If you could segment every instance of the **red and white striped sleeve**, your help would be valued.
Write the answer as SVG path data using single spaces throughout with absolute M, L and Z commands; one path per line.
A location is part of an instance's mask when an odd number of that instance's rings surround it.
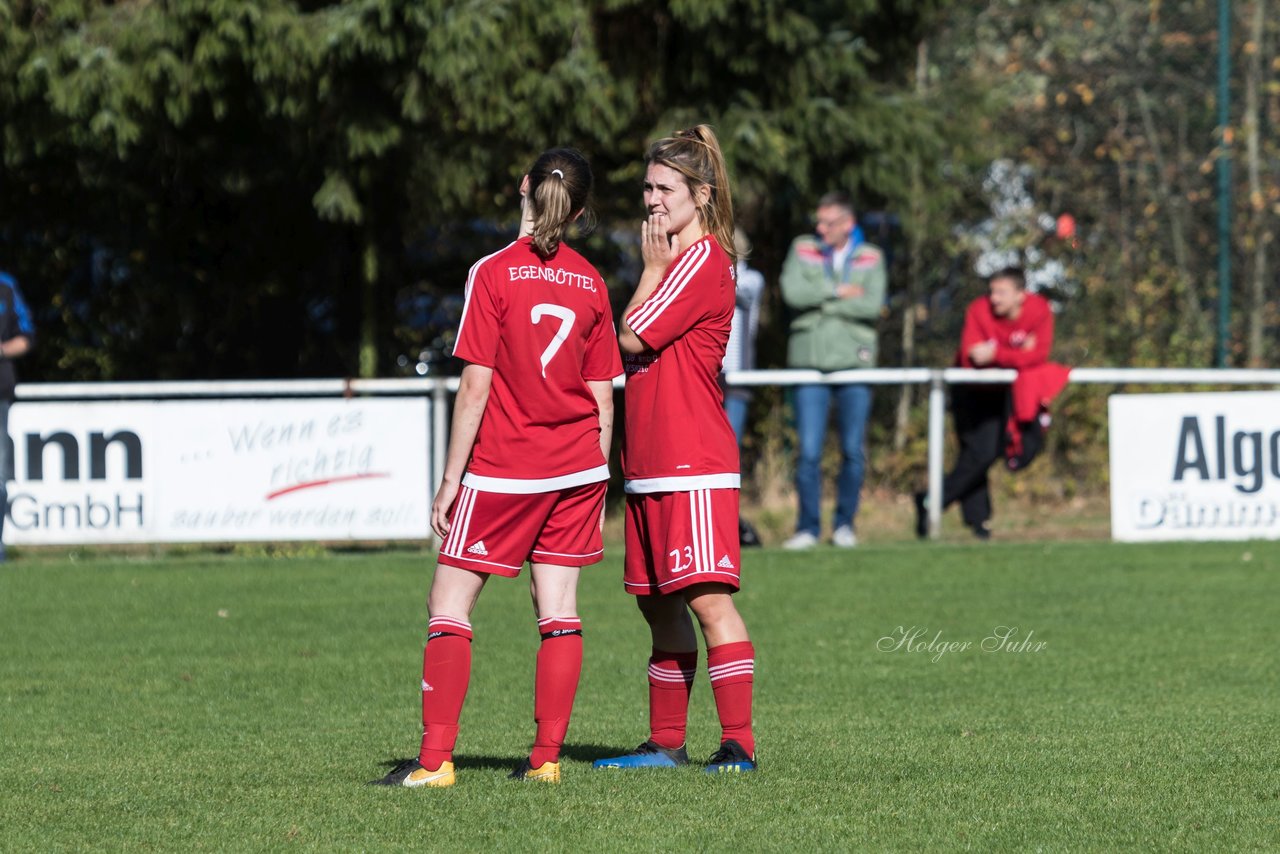
M 473 265 L 467 280 L 464 306 L 453 351 L 453 355 L 467 362 L 491 368 L 495 366 L 501 335 L 501 315 L 493 285 L 491 272 L 485 263 L 491 255 Z
M 685 250 L 673 263 L 652 295 L 627 315 L 626 322 L 633 332 L 652 350 L 663 349 L 693 327 L 708 314 L 719 281 L 719 272 L 710 261 L 713 256 L 711 240 L 704 238 Z

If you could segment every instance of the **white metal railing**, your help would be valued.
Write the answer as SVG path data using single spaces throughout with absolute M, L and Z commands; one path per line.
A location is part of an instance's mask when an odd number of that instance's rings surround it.
M 17 386 L 16 399 L 26 401 L 130 399 L 338 396 L 369 395 L 429 395 L 433 398 L 431 442 L 433 489 L 437 486 L 444 466 L 448 428 L 448 398 L 458 388 L 458 377 L 441 378 L 269 380 L 69 383 L 27 383 Z M 1017 371 L 1004 369 L 873 368 L 825 373 L 814 370 L 764 370 L 726 373 L 725 380 L 729 386 L 791 386 L 810 384 L 928 385 L 929 389 L 927 453 L 929 528 L 930 538 L 940 533 L 945 437 L 946 386 L 956 384 L 1010 384 Z M 1252 385 L 1280 387 L 1280 369 L 1084 368 L 1071 369 L 1071 384 L 1156 385 Z M 620 378 L 614 387 L 625 385 Z
M 941 532 L 945 438 L 946 386 L 957 384 L 1008 384 L 1016 378 L 1017 372 L 1011 369 L 917 368 L 882 368 L 825 373 L 801 370 L 768 370 L 748 372 L 727 372 L 726 383 L 735 386 L 792 385 L 813 383 L 840 384 L 855 382 L 884 385 L 925 384 L 929 386 L 927 453 L 928 530 L 930 538 L 936 538 Z M 1072 368 L 1070 379 L 1071 384 L 1218 385 L 1280 385 L 1280 369 L 1101 368 Z

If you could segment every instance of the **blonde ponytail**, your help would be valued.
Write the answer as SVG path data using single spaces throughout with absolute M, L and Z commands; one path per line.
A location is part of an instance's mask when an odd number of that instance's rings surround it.
M 528 172 L 529 182 L 528 204 L 532 206 L 532 242 L 537 253 L 545 259 L 555 254 L 567 228 L 577 215 L 586 209 L 593 181 L 589 164 L 580 152 L 569 148 L 550 149 L 540 155 Z

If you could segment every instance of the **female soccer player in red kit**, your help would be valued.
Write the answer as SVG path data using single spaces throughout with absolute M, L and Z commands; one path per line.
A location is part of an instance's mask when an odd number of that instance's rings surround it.
M 532 753 L 510 776 L 517 779 L 559 782 L 559 752 L 566 733 L 582 664 L 582 631 L 575 601 L 580 568 L 602 560 L 601 520 L 609 471 L 607 461 L 613 421 L 612 380 L 622 373 L 606 286 L 596 269 L 560 240 L 567 226 L 584 211 L 592 185 L 590 166 L 577 150 L 553 149 L 541 154 L 522 182 L 522 221 L 518 240 L 471 267 L 454 354 L 466 362 L 456 398 L 444 475 L 432 507 L 432 527 L 443 540 L 428 600 L 430 618 L 422 678 L 424 731 L 418 758 L 402 763 L 377 784 L 415 787 L 454 785 L 452 754 L 470 674 L 472 631 L 469 616 L 489 576 L 517 577 L 526 559 L 531 563 L 531 591 L 542 639 L 537 658 L 534 717 L 537 726 Z
M 754 771 L 755 753 L 751 711 L 754 650 L 731 596 L 739 588 L 738 490 L 740 481 L 737 441 L 723 409 L 723 394 L 717 380 L 729 335 L 735 300 L 732 202 L 723 156 L 714 131 L 702 124 L 655 143 L 648 152 L 643 196 L 649 217 L 642 225 L 643 275 L 624 313 L 620 338 L 627 374 L 623 463 L 627 497 L 624 587 L 634 595 L 652 633 L 652 654 L 649 661 L 650 737 L 630 755 L 596 761 L 596 768 L 672 767 L 688 762 L 685 740 L 688 703 L 697 663 L 697 641 L 689 611 L 699 622 L 707 649 L 708 669 L 723 733 L 720 747 L 710 758 L 707 771 Z

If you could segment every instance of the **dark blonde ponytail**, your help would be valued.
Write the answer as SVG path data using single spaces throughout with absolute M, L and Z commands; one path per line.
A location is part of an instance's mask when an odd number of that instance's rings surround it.
M 713 129 L 709 125 L 701 124 L 653 143 L 646 157 L 646 164 L 659 163 L 681 173 L 685 178 L 691 193 L 695 193 L 702 184 L 711 188 L 707 204 L 698 206 L 697 213 L 702 227 L 714 237 L 732 261 L 737 259 L 734 237 L 734 219 L 730 183 L 723 154 Z
M 587 159 L 577 150 L 569 148 L 555 148 L 541 154 L 528 172 L 529 187 L 527 204 L 531 205 L 532 223 L 532 242 L 537 253 L 544 258 L 555 255 L 566 229 L 578 213 L 585 211 L 592 187 L 593 177 Z

